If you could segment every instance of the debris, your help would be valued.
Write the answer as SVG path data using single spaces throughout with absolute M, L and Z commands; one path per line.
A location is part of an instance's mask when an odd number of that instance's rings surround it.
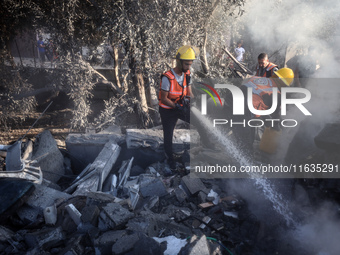
M 234 217 L 232 218 L 238 219 L 238 213 L 237 212 L 229 211 L 224 211 L 224 215 L 230 217 Z
M 207 193 L 207 189 L 203 183 L 199 178 L 190 178 L 190 175 L 187 175 L 182 178 L 181 183 L 182 186 L 189 196 L 190 195 L 194 195 L 200 191 L 203 191 Z
M 201 220 L 203 221 L 204 223 L 203 223 L 199 226 L 199 228 L 204 229 L 206 226 L 211 220 L 212 219 L 208 216 L 206 216 Z M 205 223 L 207 223 L 205 224 L 204 224 Z
M 65 170 L 63 164 L 64 160 L 63 156 L 59 150 L 57 144 L 50 131 L 45 130 L 36 137 L 36 141 L 34 145 L 32 160 L 35 160 L 35 165 L 40 167 L 45 179 L 55 183 L 61 178 L 61 176 L 65 174 Z
M 0 179 L 0 202 L 1 200 L 0 207 L 0 221 L 4 221 L 14 212 L 20 208 L 23 204 L 29 197 L 32 193 L 34 191 L 35 187 L 33 183 L 25 180 L 19 179 L 13 179 Z
M 95 226 L 97 225 L 98 219 L 100 213 L 100 209 L 95 205 L 91 205 L 89 206 L 85 206 L 81 212 L 81 221 L 84 223 L 89 223 Z
M 69 214 L 70 216 L 77 226 L 81 223 L 81 214 L 73 204 L 70 204 L 65 207 L 65 208 Z
M 156 151 L 162 150 L 163 142 L 163 130 L 145 129 L 126 129 L 126 140 L 127 148 L 130 149 L 141 148 L 139 147 L 150 148 Z M 189 144 L 192 145 L 199 144 L 199 136 L 197 131 L 190 130 L 186 129 L 174 129 L 173 144 L 174 151 L 182 151 L 185 149 L 189 149 Z
M 65 235 L 61 227 L 56 227 L 58 228 L 50 228 L 44 229 L 31 233 L 27 233 L 25 236 L 25 240 L 28 246 L 32 248 L 37 247 L 45 249 L 49 247 L 51 247 L 55 244 L 61 241 L 65 240 Z
M 114 243 L 115 243 L 123 237 L 127 235 L 127 231 L 123 230 L 115 230 L 117 231 L 112 230 L 110 231 L 104 232 L 103 234 L 94 240 L 94 245 L 96 252 L 96 254 L 111 254 L 112 252 L 112 247 Z
M 220 199 L 218 195 L 215 191 L 211 189 L 207 196 L 207 199 L 208 201 L 213 202 L 214 205 L 217 205 L 218 204 Z M 208 200 L 209 198 L 212 200 Z
M 151 179 L 147 178 L 147 179 L 142 177 L 146 175 L 141 175 L 140 178 L 140 191 L 143 197 L 157 196 L 161 197 L 167 195 L 168 193 L 164 184 L 160 178 L 156 178 L 152 177 Z
M 44 215 L 45 223 L 48 224 L 55 225 L 55 224 L 57 220 L 57 211 L 55 203 L 54 205 L 45 208 L 43 213 Z
M 135 215 L 117 203 L 110 203 L 108 204 L 102 208 L 99 219 L 100 220 L 99 224 L 99 228 L 104 231 L 125 225 L 128 221 L 130 219 Z
M 167 242 L 167 248 L 164 252 L 164 255 L 168 255 L 179 254 L 180 251 L 182 247 L 183 247 L 187 244 L 187 240 L 185 239 L 181 239 L 177 238 L 174 236 L 173 236 L 162 237 L 164 238 L 153 237 L 154 241 L 155 240 L 159 243 Z
M 124 136 L 119 133 L 109 133 L 105 134 L 69 134 L 65 140 L 67 150 L 71 156 L 71 160 L 73 168 L 79 173 L 86 166 L 94 162 L 96 158 L 103 149 L 105 145 L 110 141 L 114 141 L 117 144 L 125 140 L 125 136 Z
M 203 235 L 199 238 L 196 236 L 191 237 L 190 241 L 185 247 L 181 249 L 182 254 L 195 255 L 203 255 L 210 254 L 209 245 L 207 239 L 205 235 Z
M 211 202 L 205 202 L 207 203 L 202 203 L 198 205 L 199 207 L 203 209 L 208 208 L 213 206 L 215 205 Z
M 103 183 L 111 170 L 117 159 L 121 150 L 121 148 L 113 141 L 109 141 L 104 147 L 94 162 L 90 165 L 90 171 L 89 175 L 92 175 L 85 180 L 84 180 L 78 185 L 77 190 L 72 195 L 83 195 L 89 192 L 101 191 L 102 189 Z

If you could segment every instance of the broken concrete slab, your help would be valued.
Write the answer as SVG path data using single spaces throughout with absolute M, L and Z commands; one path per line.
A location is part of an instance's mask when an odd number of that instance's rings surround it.
M 125 141 L 125 136 L 119 133 L 107 133 L 105 134 L 69 134 L 66 139 L 66 147 L 71 157 L 72 166 L 76 171 L 78 173 L 85 168 L 88 164 L 92 163 L 103 149 L 106 143 L 108 143 L 110 140 L 116 142 L 114 143 L 119 144 Z
M 112 254 L 118 255 L 122 254 L 126 254 L 128 251 L 132 250 L 134 246 L 135 246 L 139 239 L 138 234 L 136 233 L 132 233 L 134 234 L 124 236 L 116 241 L 114 245 L 112 247 Z
M 158 242 L 142 233 L 132 233 L 131 235 L 127 235 L 119 239 L 112 247 L 112 254 L 118 255 L 123 254 L 135 255 L 144 254 L 154 255 L 163 254 L 163 252 Z
M 210 254 L 209 245 L 209 244 L 205 235 L 203 235 L 199 238 L 196 236 L 191 237 L 189 244 L 188 244 L 183 248 L 181 250 L 181 254 L 194 255 L 203 255 Z
M 101 191 L 105 180 L 115 164 L 120 153 L 121 149 L 115 142 L 116 141 L 110 140 L 112 141 L 107 142 L 104 147 L 90 167 L 90 173 L 95 173 L 85 180 L 78 185 L 77 190 L 72 195 L 83 195 L 89 192 Z
M 73 204 L 67 204 L 65 208 L 66 210 L 69 214 L 72 219 L 77 226 L 81 223 L 81 214 Z
M 127 231 L 123 230 L 115 230 L 117 231 L 112 230 L 110 231 L 104 232 L 104 233 L 94 240 L 94 245 L 96 253 L 97 254 L 111 254 L 113 244 L 117 242 L 120 239 L 127 235 Z
M 15 179 L 10 178 L 6 179 L 0 179 L 0 221 L 4 221 L 14 212 L 18 210 L 22 206 L 25 201 L 29 199 L 35 188 L 34 184 L 32 182 L 20 179 Z
M 28 205 L 18 209 L 16 212 L 18 215 L 22 220 L 26 219 L 30 221 L 34 221 L 37 217 L 39 214 L 43 216 L 43 210 L 47 207 L 54 205 L 56 201 L 61 199 L 65 200 L 71 197 L 71 195 L 56 190 L 42 185 L 37 185 L 36 183 L 34 192 L 31 195 L 27 200 L 25 205 Z
M 35 166 L 39 166 L 43 174 L 44 178 L 52 182 L 56 183 L 61 177 L 65 173 L 64 164 L 63 166 L 64 159 L 62 154 L 57 146 L 57 144 L 50 131 L 45 130 L 36 137 L 36 141 L 34 145 L 32 160 L 36 160 Z
M 185 201 L 188 197 L 187 193 L 181 188 L 181 184 L 179 188 L 178 186 L 175 190 L 175 193 L 177 200 L 181 203 Z
M 50 247 L 57 243 L 62 241 L 66 239 L 64 232 L 63 232 L 61 227 L 57 227 L 59 228 L 50 228 L 44 229 L 30 233 L 25 234 L 25 241 L 28 246 L 32 248 L 35 247 L 41 247 L 43 248 Z
M 209 192 L 209 191 L 205 186 L 202 181 L 198 178 L 191 178 L 189 173 L 189 175 L 184 176 L 181 181 L 181 184 L 183 188 L 187 193 L 190 197 L 190 195 L 194 195 L 199 192 L 202 191 L 206 193 L 207 195 Z
M 99 216 L 99 223 L 98 227 L 102 230 L 106 230 L 113 229 L 117 227 L 120 227 L 124 225 L 128 222 L 128 220 L 134 217 L 134 214 L 117 203 L 110 203 L 103 207 L 101 212 Z
M 164 184 L 160 178 L 154 178 L 150 181 L 151 180 L 145 181 L 141 180 L 140 182 L 140 186 L 139 190 L 143 197 L 157 196 L 160 197 L 167 195 L 168 193 Z
M 95 205 L 91 205 L 89 206 L 85 206 L 81 212 L 81 221 L 84 223 L 89 223 L 95 226 L 97 225 L 98 219 L 100 212 L 99 207 Z
M 126 129 L 126 141 L 128 149 L 132 149 L 144 147 L 145 148 L 150 148 L 156 151 L 163 150 L 163 130 L 143 129 Z M 188 129 L 175 129 L 173 139 L 173 147 L 174 151 L 182 151 L 185 149 L 189 149 L 190 145 L 199 144 L 199 136 L 198 132 L 195 132 Z

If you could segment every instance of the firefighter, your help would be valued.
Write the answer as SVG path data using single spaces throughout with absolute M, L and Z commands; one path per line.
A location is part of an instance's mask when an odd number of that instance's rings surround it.
M 282 87 L 290 86 L 294 79 L 294 73 L 292 69 L 286 68 L 282 68 L 277 71 L 276 70 L 271 78 L 254 76 L 244 81 L 241 87 L 242 92 L 247 95 L 248 88 L 252 88 L 252 97 L 253 107 L 257 110 L 268 110 L 272 105 L 273 92 L 273 88 L 278 88 L 278 93 L 280 93 Z M 252 158 L 253 148 L 253 143 L 255 139 L 255 128 L 247 126 L 235 129 L 236 134 L 240 139 L 240 146 L 241 148 L 249 158 Z M 238 116 L 239 120 L 237 121 L 240 122 L 244 119 L 246 124 L 250 119 L 259 118 L 264 119 L 280 119 L 280 112 L 281 98 L 282 97 L 278 96 L 278 106 L 274 112 L 269 116 L 261 116 L 255 115 L 249 111 L 247 105 L 245 105 L 245 116 Z M 272 128 L 278 130 L 280 129 L 279 125 L 279 121 L 275 121 Z M 264 121 L 265 124 L 271 124 L 273 123 Z
M 176 164 L 174 160 L 172 145 L 173 134 L 178 118 L 190 123 L 190 97 L 193 97 L 191 86 L 191 75 L 190 68 L 198 53 L 199 53 L 197 47 L 186 45 L 179 48 L 175 56 L 176 62 L 175 68 L 173 68 L 162 74 L 161 79 L 159 95 L 159 111 L 163 128 L 164 144 L 164 148 L 167 159 L 167 162 L 172 170 L 176 170 Z
M 270 78 L 272 75 L 273 77 L 274 72 L 278 70 L 278 66 L 276 64 L 269 62 L 268 57 L 269 56 L 265 53 L 261 53 L 258 57 L 258 64 L 256 68 L 256 72 L 255 76 Z

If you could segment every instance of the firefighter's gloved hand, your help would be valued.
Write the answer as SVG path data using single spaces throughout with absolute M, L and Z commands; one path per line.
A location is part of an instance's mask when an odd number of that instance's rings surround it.
M 175 109 L 179 111 L 180 112 L 184 113 L 184 106 L 181 105 L 177 103 L 175 105 Z
M 188 107 L 190 107 L 190 97 L 184 97 L 183 100 L 183 104 Z

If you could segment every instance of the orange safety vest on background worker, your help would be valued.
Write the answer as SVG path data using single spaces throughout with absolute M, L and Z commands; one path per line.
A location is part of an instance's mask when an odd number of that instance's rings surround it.
M 242 85 L 247 87 L 251 87 L 252 89 L 253 97 L 252 95 L 253 104 L 254 108 L 258 110 L 267 110 L 272 106 L 270 105 L 266 105 L 263 100 L 263 96 L 266 95 L 272 96 L 273 91 L 273 87 L 274 87 L 278 88 L 277 84 L 276 84 L 274 79 L 262 77 L 254 76 L 247 81 L 243 84 Z M 279 89 L 277 93 L 280 93 Z M 256 115 L 256 117 L 260 117 L 258 116 Z
M 168 94 L 168 98 L 172 101 L 181 105 L 183 105 L 181 101 L 188 93 L 188 85 L 190 77 L 190 70 L 189 70 L 184 74 L 183 85 L 181 86 L 177 81 L 174 74 L 173 74 L 171 70 L 169 70 L 161 75 L 161 80 L 164 75 L 165 76 L 169 79 L 170 84 L 170 88 Z M 161 89 L 162 81 L 161 81 L 159 95 L 159 106 L 160 106 L 166 109 L 172 109 L 172 108 L 166 105 L 161 102 Z
M 272 76 L 273 74 L 273 70 L 276 66 L 277 67 L 279 66 L 273 63 L 269 62 L 267 66 L 265 67 L 265 71 L 263 75 L 260 77 L 266 77 L 268 78 Z M 260 70 L 259 66 L 257 64 L 257 68 L 255 76 L 260 76 L 259 72 Z

